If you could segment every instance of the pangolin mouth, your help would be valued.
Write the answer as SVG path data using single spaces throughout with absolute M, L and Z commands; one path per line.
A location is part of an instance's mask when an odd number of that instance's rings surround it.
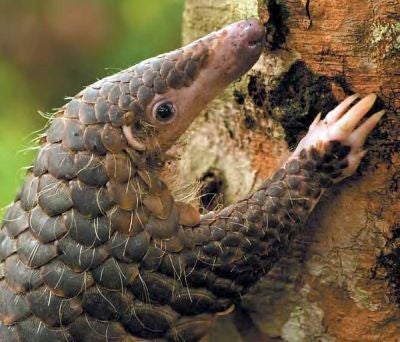
M 262 43 L 263 39 L 263 37 L 258 40 L 250 41 L 249 40 L 248 47 L 251 48 L 255 48 L 259 47 Z

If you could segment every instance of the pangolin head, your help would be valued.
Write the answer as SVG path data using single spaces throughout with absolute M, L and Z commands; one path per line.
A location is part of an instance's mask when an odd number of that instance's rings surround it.
M 123 126 L 124 135 L 131 146 L 138 149 L 157 149 L 165 150 L 171 146 L 182 134 L 209 102 L 233 81 L 247 72 L 258 59 L 262 50 L 262 43 L 264 36 L 264 28 L 258 20 L 250 19 L 232 24 L 216 32 L 210 34 L 182 48 L 144 61 L 127 70 L 131 76 L 129 82 L 129 88 L 131 99 L 129 106 L 130 111 Z
M 265 34 L 263 26 L 256 18 L 237 22 L 204 37 L 182 48 L 147 60 L 96 82 L 83 90 L 57 112 L 50 128 L 46 133 L 46 142 L 57 143 L 62 140 L 65 147 L 73 151 L 86 151 L 96 155 L 104 155 L 109 152 L 118 153 L 123 150 L 143 156 L 146 161 L 149 156 L 156 156 L 155 160 L 160 160 L 163 154 L 182 134 L 209 102 L 223 90 L 226 86 L 249 70 L 259 57 L 261 53 Z

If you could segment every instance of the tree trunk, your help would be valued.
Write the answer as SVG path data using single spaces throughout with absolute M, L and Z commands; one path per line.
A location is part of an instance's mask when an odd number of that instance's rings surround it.
M 227 90 L 194 125 L 186 137 L 178 168 L 185 183 L 202 180 L 204 194 L 199 203 L 207 209 L 233 202 L 253 189 L 289 155 L 318 112 L 325 113 L 348 94 L 377 92 L 380 100 L 375 108 L 384 106 L 387 110 L 384 120 L 368 140 L 369 152 L 357 174 L 334 188 L 325 196 L 310 219 L 304 232 L 287 255 L 245 295 L 233 314 L 220 318 L 210 333 L 209 341 L 269 341 L 400 341 L 400 155 L 399 151 L 400 121 L 399 110 L 400 100 L 399 59 L 400 45 L 400 3 L 396 0 L 264 0 L 187 0 L 184 16 L 184 43 L 188 42 L 227 23 L 247 17 L 259 16 L 267 28 L 267 43 L 263 55 L 251 72 Z

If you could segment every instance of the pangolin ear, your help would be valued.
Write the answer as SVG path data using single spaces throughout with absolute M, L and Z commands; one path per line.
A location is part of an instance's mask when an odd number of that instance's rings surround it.
M 122 130 L 123 130 L 124 135 L 129 145 L 134 149 L 138 151 L 144 151 L 147 149 L 146 148 L 145 144 L 139 141 L 134 135 L 130 126 L 123 126 Z

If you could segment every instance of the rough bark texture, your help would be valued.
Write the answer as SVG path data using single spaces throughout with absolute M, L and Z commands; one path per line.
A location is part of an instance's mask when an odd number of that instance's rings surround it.
M 232 315 L 221 317 L 209 335 L 211 341 L 283 340 L 288 341 L 400 341 L 400 152 L 400 80 L 399 75 L 400 55 L 400 5 L 397 1 L 331 0 L 187 0 L 184 18 L 184 41 L 188 42 L 227 23 L 246 17 L 259 16 L 267 28 L 267 45 L 263 56 L 250 73 L 226 91 L 194 125 L 189 134 L 178 165 L 180 174 L 187 184 L 201 178 L 206 186 L 204 192 L 211 192 L 225 204 L 231 203 L 248 192 L 273 172 L 290 153 L 318 112 L 325 113 L 348 94 L 376 92 L 380 99 L 375 108 L 386 107 L 386 117 L 370 138 L 367 145 L 369 152 L 356 175 L 336 187 L 326 195 L 313 214 L 304 235 L 293 247 L 291 253 L 243 297 L 242 304 Z M 208 195 L 202 201 L 203 206 L 210 208 L 219 204 Z

